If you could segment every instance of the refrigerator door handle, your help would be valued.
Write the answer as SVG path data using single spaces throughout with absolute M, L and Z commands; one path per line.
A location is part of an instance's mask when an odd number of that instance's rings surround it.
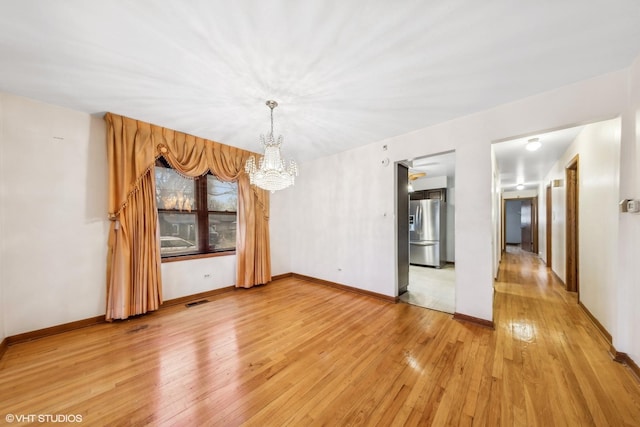
M 433 246 L 437 243 L 436 242 L 430 241 L 411 241 L 410 243 L 411 245 L 420 246 Z

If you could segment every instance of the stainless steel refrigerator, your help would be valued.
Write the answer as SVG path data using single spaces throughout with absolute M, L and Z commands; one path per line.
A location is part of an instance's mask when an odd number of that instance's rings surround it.
M 410 201 L 409 223 L 410 241 L 410 264 L 429 266 L 440 268 L 444 265 L 446 253 L 446 244 L 445 240 L 446 232 L 445 220 L 446 218 L 445 203 L 437 199 L 428 199 L 424 200 L 414 200 Z

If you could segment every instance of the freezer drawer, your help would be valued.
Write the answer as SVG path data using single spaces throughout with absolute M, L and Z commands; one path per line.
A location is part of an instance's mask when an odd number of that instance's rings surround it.
M 410 241 L 410 263 L 412 264 L 430 266 L 441 268 L 441 259 L 440 242 L 436 241 Z

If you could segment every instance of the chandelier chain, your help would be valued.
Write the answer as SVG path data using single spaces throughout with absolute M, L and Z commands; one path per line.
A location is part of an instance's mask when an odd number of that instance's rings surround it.
M 270 106 L 271 112 L 270 111 L 271 115 L 271 136 L 275 135 L 274 134 L 273 129 L 274 128 L 273 121 L 273 111 L 274 107 L 272 106 Z

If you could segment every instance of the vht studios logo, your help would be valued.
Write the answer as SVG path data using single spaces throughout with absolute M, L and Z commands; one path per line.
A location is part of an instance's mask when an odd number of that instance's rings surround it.
M 22 423 L 32 423 L 36 422 L 43 423 L 78 423 L 83 422 L 82 415 L 78 414 L 7 414 L 5 417 L 5 421 L 9 423 L 17 422 Z

